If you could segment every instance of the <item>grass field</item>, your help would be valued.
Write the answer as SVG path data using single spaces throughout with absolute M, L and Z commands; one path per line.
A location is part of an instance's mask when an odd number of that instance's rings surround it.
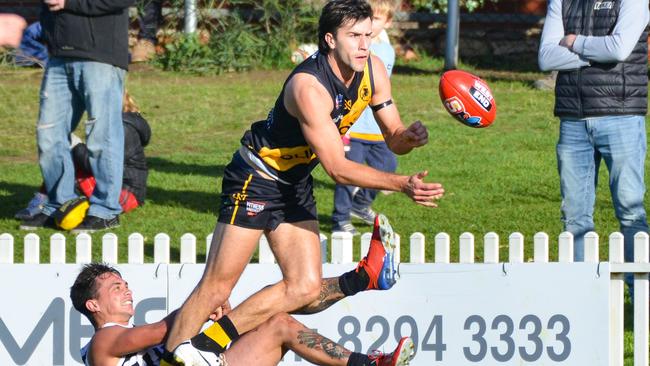
M 405 237 L 414 232 L 424 232 L 431 248 L 434 235 L 440 232 L 449 233 L 455 245 L 461 232 L 472 232 L 477 239 L 477 261 L 482 258 L 482 235 L 492 231 L 500 235 L 503 247 L 501 257 L 507 254 L 507 236 L 513 232 L 522 232 L 531 244 L 534 232 L 543 231 L 550 235 L 553 248 L 562 229 L 559 217 L 560 198 L 554 153 L 559 121 L 552 116 L 553 92 L 534 90 L 530 84 L 542 74 L 473 70 L 487 80 L 492 88 L 498 105 L 498 118 L 488 129 L 471 129 L 460 124 L 447 115 L 439 100 L 437 88 L 441 66 L 440 59 L 397 67 L 393 79 L 394 97 L 406 124 L 418 119 L 424 122 L 430 133 L 430 144 L 399 158 L 398 172 L 406 174 L 426 169 L 430 172 L 428 180 L 443 183 L 447 192 L 436 210 L 413 205 L 403 194 L 380 195 L 373 208 L 388 215 L 398 233 Z M 128 87 L 152 126 L 153 138 L 146 150 L 150 171 L 146 206 L 121 217 L 121 227 L 115 231 L 121 239 L 134 231 L 145 235 L 149 256 L 154 235 L 161 232 L 169 233 L 175 246 L 182 234 L 188 232 L 202 238 L 211 232 L 215 223 L 221 175 L 243 132 L 251 122 L 266 117 L 289 70 L 263 71 L 207 77 L 165 73 L 146 67 L 129 73 Z M 34 129 L 38 111 L 38 92 L 41 70 L 2 69 L 0 88 L 0 128 L 5 132 L 0 143 L 0 231 L 15 235 L 19 244 L 25 233 L 20 231 L 12 215 L 28 202 L 41 180 L 37 160 Z M 315 187 L 322 232 L 330 234 L 333 181 L 319 167 L 315 172 Z M 603 170 L 596 208 L 596 226 L 602 239 L 618 229 L 608 192 L 606 171 Z M 16 261 L 22 260 L 21 245 L 16 245 Z M 526 256 L 532 257 L 532 245 L 527 245 Z M 42 238 L 55 232 L 42 230 Z M 602 246 L 602 258 L 607 256 L 606 246 Z M 408 248 L 403 248 L 403 258 L 408 258 Z M 42 256 L 48 258 L 48 250 L 44 246 Z M 429 261 L 433 258 L 433 249 L 427 253 Z M 451 257 L 457 258 L 456 244 Z M 557 250 L 551 249 L 552 257 L 557 256 Z M 94 234 L 95 242 L 102 234 Z M 371 229 L 360 225 L 362 231 Z
M 413 232 L 423 232 L 427 238 L 427 261 L 433 261 L 433 237 L 440 232 L 447 232 L 452 238 L 452 262 L 458 259 L 458 237 L 463 231 L 475 234 L 477 262 L 482 260 L 482 236 L 495 231 L 501 238 L 501 258 L 507 258 L 507 238 L 511 232 L 522 232 L 526 238 L 526 258 L 532 257 L 532 236 L 539 231 L 547 232 L 551 239 L 551 257 L 557 259 L 557 236 L 561 233 L 559 188 L 555 159 L 555 144 L 558 132 L 558 120 L 552 116 L 553 92 L 535 90 L 530 86 L 541 74 L 468 69 L 482 76 L 490 85 L 497 101 L 498 117 L 494 125 L 486 129 L 471 129 L 460 124 L 447 115 L 439 100 L 437 86 L 442 64 L 439 59 L 396 67 L 393 79 L 393 94 L 405 124 L 418 119 L 425 123 L 430 133 L 430 144 L 399 158 L 398 172 L 407 174 L 426 169 L 430 172 L 428 180 L 443 183 L 447 192 L 436 210 L 417 206 L 400 193 L 379 196 L 373 208 L 388 215 L 397 232 L 405 239 Z M 152 142 L 146 151 L 150 168 L 147 202 L 145 206 L 121 217 L 121 227 L 115 231 L 124 249 L 120 251 L 120 261 L 126 261 L 126 236 L 137 231 L 145 236 L 147 262 L 152 260 L 154 235 L 163 232 L 172 237 L 172 261 L 177 261 L 180 236 L 185 233 L 194 233 L 201 243 L 215 225 L 222 172 L 244 131 L 252 121 L 265 118 L 289 70 L 261 71 L 207 77 L 166 73 L 145 66 L 129 73 L 128 88 L 140 105 L 153 130 Z M 40 70 L 19 70 L 0 68 L 0 129 L 4 132 L 0 142 L 0 233 L 10 233 L 16 238 L 15 261 L 22 262 L 22 239 L 26 233 L 19 230 L 13 214 L 27 203 L 40 184 L 34 129 L 38 111 L 38 89 L 42 74 Z M 596 226 L 602 242 L 618 227 L 611 206 L 607 185 L 607 173 L 603 168 L 595 212 Z M 333 182 L 319 167 L 315 172 L 315 189 L 322 232 L 330 235 Z M 42 239 L 41 262 L 48 262 L 49 251 L 46 239 L 55 231 L 43 230 L 38 232 Z M 74 245 L 68 245 L 68 261 L 74 261 Z M 607 259 L 607 245 L 601 245 L 601 259 Z M 408 245 L 403 245 L 402 260 L 408 259 Z M 95 233 L 92 237 L 97 244 L 103 233 Z M 102 251 L 94 249 L 93 255 L 98 261 Z M 200 247 L 198 261 L 203 261 L 203 253 Z M 370 227 L 358 226 L 363 231 L 369 231 Z M 74 236 L 66 234 L 70 243 Z M 627 346 L 631 342 L 628 330 Z

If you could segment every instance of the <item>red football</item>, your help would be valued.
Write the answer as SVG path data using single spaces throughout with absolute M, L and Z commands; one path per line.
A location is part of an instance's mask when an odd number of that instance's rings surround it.
M 449 113 L 462 123 L 468 126 L 476 128 L 486 127 L 493 123 L 496 117 L 496 104 L 491 91 L 487 84 L 480 78 L 468 72 L 457 70 L 452 70 L 444 72 L 440 79 L 439 86 L 439 92 L 441 100 Z

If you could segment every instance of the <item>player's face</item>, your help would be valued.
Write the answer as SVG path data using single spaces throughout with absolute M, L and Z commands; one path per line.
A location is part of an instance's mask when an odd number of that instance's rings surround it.
M 369 56 L 369 49 L 372 32 L 372 21 L 370 17 L 356 22 L 348 22 L 338 28 L 335 38 L 333 50 L 341 61 L 356 72 L 362 72 Z
M 97 287 L 97 301 L 102 312 L 112 318 L 111 321 L 120 322 L 128 322 L 130 318 L 134 315 L 132 292 L 129 288 L 127 282 L 123 280 L 120 276 L 114 273 L 106 273 L 96 279 Z
M 378 36 L 381 31 L 390 26 L 390 24 L 391 20 L 389 19 L 387 14 L 374 13 L 372 19 L 372 36 L 373 38 Z

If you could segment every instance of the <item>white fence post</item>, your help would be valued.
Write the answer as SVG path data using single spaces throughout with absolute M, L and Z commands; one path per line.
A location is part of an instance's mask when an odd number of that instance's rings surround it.
M 328 263 L 329 258 L 328 255 L 328 238 L 325 234 L 321 233 L 319 233 L 319 237 L 321 249 L 321 262 L 324 263 Z
M 468 232 L 460 234 L 459 247 L 459 263 L 474 263 L 475 258 L 474 235 Z
M 564 263 L 573 262 L 574 259 L 573 236 L 570 232 L 564 232 L 559 235 L 559 244 L 558 242 L 559 252 L 558 261 Z
M 369 250 L 372 234 L 367 232 L 361 235 L 360 242 L 360 253 L 359 260 L 360 260 L 365 256 L 366 256 Z
M 484 237 L 484 263 L 499 263 L 499 235 L 493 232 L 488 232 Z
M 7 233 L 0 234 L 0 264 L 10 264 L 14 262 L 13 258 L 14 254 L 14 240 L 13 236 Z
M 610 281 L 610 359 L 609 366 L 623 366 L 624 362 L 624 277 L 623 273 L 612 273 Z M 620 233 L 616 232 L 609 235 L 609 263 L 624 263 L 624 236 Z
M 75 262 L 79 264 L 86 264 L 92 262 L 92 237 L 87 233 L 81 233 L 76 236 L 76 258 Z
M 524 238 L 522 233 L 516 232 L 509 235 L 509 263 L 524 263 Z
M 270 248 L 267 237 L 264 235 L 262 235 L 259 240 L 258 247 L 259 245 L 258 260 L 259 263 L 271 263 L 269 264 L 275 263 L 275 258 L 273 253 Z
M 133 233 L 128 236 L 128 264 L 144 264 L 144 237 L 139 233 Z
M 648 325 L 650 324 L 649 305 L 650 292 L 648 282 L 648 273 L 635 273 L 634 278 L 634 366 L 644 366 L 650 364 L 648 344 L 649 345 Z M 634 262 L 647 264 L 650 253 L 648 238 L 648 234 L 644 232 L 637 232 L 634 237 Z
M 102 236 L 102 257 L 104 262 L 110 264 L 118 264 L 118 237 L 113 233 L 108 233 Z
M 425 263 L 425 237 L 423 233 L 415 232 L 410 237 L 410 263 L 416 263 L 421 264 Z
M 211 246 L 213 236 L 213 232 L 206 237 L 206 248 L 205 252 L 206 264 L 209 257 L 209 254 Z
M 24 236 L 24 264 L 40 264 L 40 237 L 34 233 L 30 233 Z
M 337 264 L 353 263 L 353 258 L 352 254 L 353 250 L 353 237 L 351 233 L 345 232 L 333 232 L 331 242 L 332 248 L 332 263 Z
M 549 259 L 549 235 L 543 232 L 539 232 L 534 235 L 534 262 L 539 263 L 547 263 Z
M 450 263 L 450 236 L 446 233 L 440 233 L 435 236 L 435 244 L 434 263 Z
M 164 233 L 158 233 L 154 238 L 154 263 L 159 263 L 170 264 L 170 236 Z
M 180 263 L 184 264 L 188 263 L 189 264 L 195 264 L 196 262 L 197 251 L 196 246 L 196 236 L 190 233 L 186 233 L 181 236 L 180 241 Z
M 584 237 L 584 261 L 590 263 L 599 263 L 599 235 L 595 232 L 587 232 Z
M 60 233 L 54 233 L 50 238 L 50 264 L 62 264 L 66 263 L 66 240 L 64 235 Z

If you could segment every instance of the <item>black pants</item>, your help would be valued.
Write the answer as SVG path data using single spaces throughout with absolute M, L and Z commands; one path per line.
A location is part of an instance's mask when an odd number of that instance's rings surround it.
M 138 36 L 139 39 L 146 39 L 156 44 L 157 39 L 156 37 L 156 33 L 162 21 L 162 0 L 139 0 L 138 6 L 140 13 L 139 24 L 140 22 L 140 30 Z

